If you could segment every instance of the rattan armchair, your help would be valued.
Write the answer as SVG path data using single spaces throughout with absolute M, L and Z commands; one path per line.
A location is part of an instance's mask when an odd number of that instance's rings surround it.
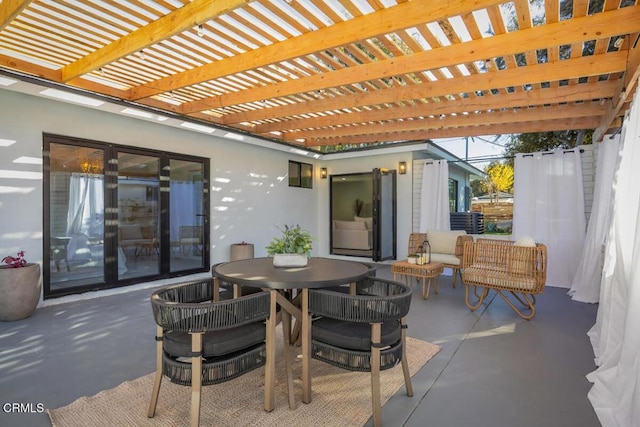
M 411 290 L 403 284 L 389 280 L 371 277 L 361 282 L 358 288 L 359 295 L 352 295 L 347 293 L 328 290 L 309 290 L 309 312 L 314 316 L 322 316 L 312 322 L 312 357 L 335 366 L 352 371 L 371 372 L 373 420 L 375 426 L 381 425 L 380 382 L 380 371 L 402 364 L 407 395 L 412 396 L 413 392 L 406 354 L 406 316 L 409 310 L 411 301 Z
M 535 315 L 536 294 L 543 293 L 546 281 L 547 261 L 547 247 L 543 244 L 537 243 L 531 246 L 520 246 L 511 241 L 486 239 L 478 239 L 478 241 L 465 243 L 464 250 L 462 280 L 466 287 L 465 298 L 466 305 L 473 311 L 480 307 L 491 289 L 495 290 L 520 317 L 530 321 Z M 523 308 L 519 309 L 503 291 L 508 291 Z M 471 293 L 470 288 L 473 288 L 473 297 Z
M 429 233 L 411 233 L 409 238 L 408 251 L 409 254 L 416 253 L 418 249 L 425 241 L 429 241 L 432 247 L 437 250 L 432 251 L 431 260 L 435 262 L 441 262 L 443 266 L 452 270 L 452 286 L 456 288 L 456 276 L 461 274 L 460 270 L 463 264 L 462 260 L 464 255 L 464 243 L 473 241 L 473 237 L 460 230 L 448 231 L 438 231 L 434 230 Z M 449 246 L 437 240 L 443 236 L 447 236 L 446 241 L 453 240 L 456 242 L 449 247 L 445 246 Z M 442 249 L 442 253 L 437 251 Z
M 266 364 L 266 329 L 265 320 L 270 317 L 270 294 L 263 292 L 225 301 L 213 302 L 213 284 L 211 279 L 174 285 L 155 291 L 150 299 L 157 328 L 156 340 L 157 344 L 156 374 L 148 414 L 151 419 L 155 414 L 162 379 L 165 375 L 171 382 L 192 387 L 190 426 L 199 426 L 201 387 L 228 381 Z

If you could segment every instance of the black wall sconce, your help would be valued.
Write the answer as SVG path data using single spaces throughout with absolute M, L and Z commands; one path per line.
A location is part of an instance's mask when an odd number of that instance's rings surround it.
M 327 168 L 324 168 L 324 167 L 320 169 L 320 175 L 321 179 L 326 179 L 328 175 L 328 173 Z
M 407 170 L 407 163 L 404 161 L 400 161 L 399 164 L 398 168 L 399 170 L 399 174 L 406 174 Z

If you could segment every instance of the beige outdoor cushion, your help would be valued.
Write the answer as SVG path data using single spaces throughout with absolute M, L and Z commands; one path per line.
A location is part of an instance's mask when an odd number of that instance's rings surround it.
M 354 216 L 354 220 L 356 221 L 360 221 L 365 223 L 368 230 L 371 230 L 373 227 L 373 218 L 371 217 L 364 217 Z
M 467 234 L 465 230 L 453 230 L 449 231 L 441 230 L 427 230 L 427 238 L 431 247 L 432 253 L 449 254 L 454 255 L 458 236 Z
M 445 264 L 453 265 L 457 266 L 461 264 L 460 260 L 457 256 L 448 254 L 434 253 L 432 251 L 431 257 L 431 261 L 434 262 L 439 262 Z
M 367 230 L 365 222 L 361 221 L 352 221 L 334 220 L 334 228 L 337 229 L 360 230 Z

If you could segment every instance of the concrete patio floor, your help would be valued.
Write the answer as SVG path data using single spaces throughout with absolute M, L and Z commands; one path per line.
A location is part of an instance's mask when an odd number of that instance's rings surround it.
M 597 306 L 572 301 L 566 294 L 566 289 L 548 287 L 538 299 L 536 317 L 531 321 L 522 320 L 495 294 L 476 312 L 469 311 L 464 302 L 464 286 L 452 289 L 450 276 L 442 276 L 439 295 L 432 293 L 428 300 L 422 300 L 420 286 L 413 286 L 413 299 L 408 321 L 410 336 L 441 345 L 442 350 L 413 377 L 414 397 L 407 397 L 402 387 L 382 409 L 384 426 L 477 427 L 600 426 L 587 395 L 591 385 L 584 376 L 594 370 L 593 353 L 586 333 L 595 322 Z M 38 309 L 31 318 L 15 322 L 0 322 L 0 403 L 33 404 L 34 413 L 22 414 L 0 411 L 0 426 L 51 426 L 47 413 L 37 412 L 37 405 L 50 409 L 66 405 L 83 396 L 92 395 L 154 371 L 155 356 L 154 324 L 148 296 L 159 284 L 147 284 L 122 293 L 50 305 Z M 377 276 L 391 278 L 389 265 L 379 264 Z

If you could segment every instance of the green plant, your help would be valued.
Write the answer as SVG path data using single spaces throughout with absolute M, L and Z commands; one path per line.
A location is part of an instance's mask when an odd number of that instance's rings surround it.
M 269 255 L 280 254 L 306 254 L 308 258 L 311 256 L 312 244 L 313 238 L 310 233 L 304 230 L 298 225 L 292 226 L 286 225 L 280 237 L 275 237 L 266 248 L 266 250 Z
M 17 257 L 9 256 L 3 257 L 2 262 L 7 264 L 10 268 L 18 268 L 26 266 L 27 262 L 25 258 L 24 257 L 24 251 L 20 251 L 17 253 Z

